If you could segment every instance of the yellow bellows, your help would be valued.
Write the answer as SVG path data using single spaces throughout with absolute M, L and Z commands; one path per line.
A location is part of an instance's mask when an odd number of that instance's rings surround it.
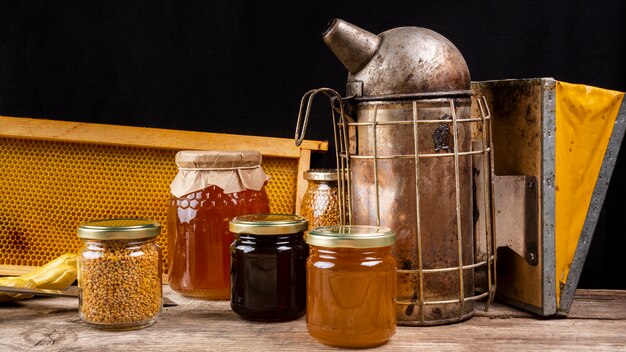
M 624 93 L 584 85 L 556 82 L 556 164 L 555 181 L 556 209 L 555 230 L 556 252 L 556 297 L 558 306 L 560 296 L 561 286 L 566 283 L 590 204 L 592 196 L 605 155 Z

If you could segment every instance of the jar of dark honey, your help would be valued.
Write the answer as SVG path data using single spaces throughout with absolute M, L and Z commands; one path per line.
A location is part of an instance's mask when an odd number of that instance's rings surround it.
M 309 253 L 308 246 L 303 239 L 304 232 L 308 227 L 308 221 L 300 216 L 271 214 L 269 215 L 251 215 L 239 216 L 230 221 L 230 229 L 237 237 L 231 248 L 231 308 L 244 319 L 260 321 L 286 321 L 296 319 L 306 312 L 306 261 Z
M 260 213 L 269 213 L 269 203 L 264 187 L 269 178 L 261 169 L 261 153 L 254 151 L 181 151 L 176 156 L 176 161 L 179 171 L 171 186 L 172 195 L 168 217 L 168 274 L 170 287 L 174 290 L 188 296 L 210 299 L 230 299 L 230 245 L 235 238 L 228 228 L 229 221 L 238 215 Z
M 332 226 L 330 227 L 319 227 L 309 231 L 306 240 L 311 249 L 307 264 L 307 328 L 310 335 L 325 344 L 340 347 L 366 348 L 380 345 L 389 340 L 396 330 L 396 262 L 390 247 L 395 243 L 396 235 L 390 229 L 372 226 Z
M 314 227 L 340 225 L 338 179 L 337 170 L 333 169 L 312 169 L 304 172 L 303 177 L 308 182 L 308 186 L 301 203 L 300 215 L 306 218 L 309 222 L 309 226 L 312 230 Z

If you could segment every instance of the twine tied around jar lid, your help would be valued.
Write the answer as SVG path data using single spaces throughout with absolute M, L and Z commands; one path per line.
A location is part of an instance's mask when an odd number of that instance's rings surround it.
M 181 151 L 176 154 L 176 161 L 179 171 L 170 187 L 170 193 L 176 197 L 181 197 L 192 192 L 198 191 L 212 185 L 219 187 L 227 194 L 249 190 L 259 191 L 270 178 L 261 167 L 262 155 L 257 151 Z

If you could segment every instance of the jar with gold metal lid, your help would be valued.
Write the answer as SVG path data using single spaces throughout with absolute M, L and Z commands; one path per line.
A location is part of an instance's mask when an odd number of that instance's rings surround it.
M 161 228 L 158 223 L 143 219 L 107 219 L 82 223 L 77 230 L 78 237 L 82 239 L 84 244 L 78 259 L 79 310 L 81 319 L 94 327 L 111 330 L 123 330 L 143 328 L 153 324 L 162 308 L 162 280 L 161 251 L 155 240 Z
M 337 170 L 333 169 L 312 169 L 304 172 L 303 178 L 308 181 L 308 186 L 302 200 L 300 214 L 308 220 L 310 229 L 321 226 L 326 226 L 339 225 L 340 223 L 338 180 Z
M 285 321 L 295 319 L 304 314 L 306 310 L 306 261 L 309 253 L 308 246 L 303 239 L 303 235 L 308 226 L 307 220 L 300 216 L 279 214 L 241 215 L 230 221 L 230 231 L 236 235 L 235 241 L 231 246 L 231 308 L 241 317 L 249 320 L 266 321 Z
M 315 228 L 309 231 L 306 240 L 310 247 L 310 255 L 307 262 L 307 328 L 310 335 L 325 344 L 333 346 L 363 348 L 380 345 L 389 340 L 396 330 L 396 261 L 390 249 L 397 239 L 395 233 L 387 228 L 372 226 L 332 226 Z

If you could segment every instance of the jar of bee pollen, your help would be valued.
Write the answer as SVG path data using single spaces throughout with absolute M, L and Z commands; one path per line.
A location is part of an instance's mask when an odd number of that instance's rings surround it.
M 81 319 L 93 327 L 110 330 L 126 330 L 143 328 L 153 324 L 162 308 L 162 282 L 161 251 L 155 240 L 160 231 L 160 225 L 149 220 L 139 219 L 108 219 L 88 222 L 80 225 L 77 232 L 84 244 L 78 259 L 79 310 Z
M 308 183 L 307 189 L 302 199 L 300 211 L 300 215 L 308 220 L 310 229 L 321 226 L 328 226 L 339 225 L 341 221 L 339 205 L 340 201 L 337 170 L 333 169 L 312 169 L 305 172 L 303 176 Z

